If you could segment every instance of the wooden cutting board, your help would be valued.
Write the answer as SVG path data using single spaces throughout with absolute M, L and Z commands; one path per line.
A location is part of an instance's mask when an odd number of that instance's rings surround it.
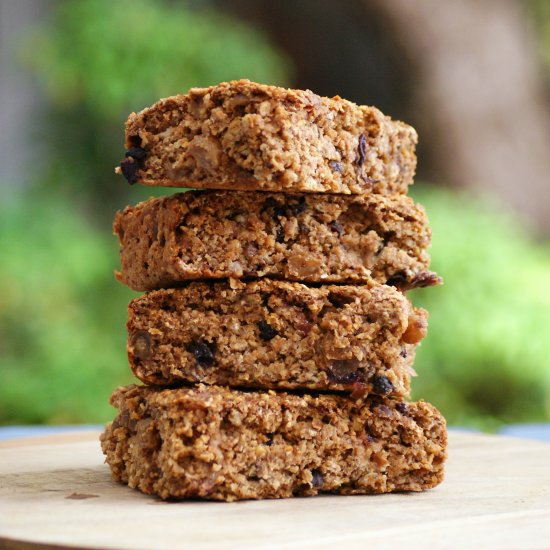
M 86 433 L 18 440 L 0 444 L 0 548 L 23 549 L 71 547 L 119 549 L 232 548 L 363 548 L 372 545 L 376 548 L 479 548 L 520 549 L 550 548 L 550 443 L 473 434 L 451 432 L 446 481 L 439 487 L 427 493 L 345 497 L 329 496 L 271 501 L 250 501 L 234 503 L 192 502 L 166 503 L 112 482 L 108 468 L 104 465 L 98 442 L 98 434 Z

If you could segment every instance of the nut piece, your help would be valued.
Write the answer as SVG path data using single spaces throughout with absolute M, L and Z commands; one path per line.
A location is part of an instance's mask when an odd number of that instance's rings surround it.
M 310 255 L 300 254 L 295 254 L 288 259 L 288 266 L 289 272 L 293 277 L 302 278 L 314 275 L 320 271 L 322 261 Z
M 188 147 L 187 152 L 188 156 L 192 157 L 196 163 L 197 167 L 208 172 L 214 172 L 219 165 L 221 158 L 221 149 L 216 139 L 212 137 L 206 137 L 198 135 L 193 138 Z

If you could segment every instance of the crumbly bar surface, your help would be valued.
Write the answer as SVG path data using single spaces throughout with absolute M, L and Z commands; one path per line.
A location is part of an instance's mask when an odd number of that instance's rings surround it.
M 145 383 L 163 385 L 200 382 L 246 388 L 327 390 L 352 392 L 355 396 L 371 393 L 401 397 L 408 394 L 415 348 L 427 331 L 427 312 L 414 308 L 402 293 L 386 285 L 342 286 L 324 285 L 316 289 L 300 284 L 265 279 L 257 282 L 205 283 L 194 282 L 183 288 L 154 291 L 130 301 L 129 308 L 127 352 L 133 373 Z
M 397 286 L 404 290 L 418 286 L 428 286 L 440 282 L 439 277 L 428 271 L 431 231 L 423 208 L 404 195 L 388 197 L 377 195 L 350 196 L 322 194 L 292 194 L 232 191 L 191 191 L 146 201 L 124 209 L 115 217 L 114 230 L 120 241 L 121 271 L 117 273 L 117 279 L 135 290 L 148 290 L 178 286 L 186 280 L 216 278 L 252 278 L 269 277 L 301 282 L 366 282 L 372 280 Z
M 426 490 L 435 486 L 443 480 L 446 451 L 446 433 L 444 417 L 431 405 L 424 402 L 410 403 L 380 398 L 356 401 L 333 395 L 297 395 L 269 392 L 242 392 L 214 386 L 199 385 L 191 388 L 167 389 L 133 386 L 117 389 L 110 400 L 120 413 L 101 436 L 101 445 L 115 480 L 162 498 L 199 498 L 232 501 L 242 499 L 281 498 L 296 496 L 311 496 L 320 493 L 360 494 Z
M 373 107 L 359 106 L 339 97 L 329 98 L 321 97 L 310 91 L 292 90 L 240 80 L 205 88 L 193 88 L 186 94 L 163 99 L 138 113 L 131 113 L 126 124 L 126 155 L 117 169 L 131 183 L 159 186 L 299 192 L 321 192 L 351 194 L 376 193 L 405 193 L 412 182 L 416 166 L 415 146 L 418 136 L 413 128 L 401 122 L 392 120 Z

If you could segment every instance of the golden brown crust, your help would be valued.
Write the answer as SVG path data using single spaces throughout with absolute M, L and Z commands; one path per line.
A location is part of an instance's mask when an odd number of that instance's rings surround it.
M 263 389 L 298 389 L 344 391 L 362 395 L 370 393 L 403 397 L 408 394 L 415 348 L 426 333 L 427 314 L 423 309 L 414 308 L 403 294 L 391 287 L 375 284 L 359 286 L 324 286 L 313 288 L 300 284 L 265 279 L 248 283 L 191 283 L 184 288 L 153 291 L 132 301 L 129 306 L 128 333 L 128 357 L 135 375 L 142 381 L 152 384 L 204 383 Z
M 193 88 L 186 94 L 163 99 L 138 113 L 132 113 L 126 124 L 126 146 L 130 151 L 118 169 L 131 182 L 157 186 L 297 192 L 321 192 L 351 194 L 376 193 L 405 193 L 412 182 L 416 165 L 415 149 L 417 134 L 413 128 L 401 122 L 391 120 L 374 107 L 358 106 L 339 97 L 329 98 L 320 97 L 310 91 L 292 90 L 240 80 L 205 88 Z
M 231 278 L 251 278 L 268 277 L 303 282 L 367 282 L 372 280 L 409 287 L 419 284 L 431 275 L 431 284 L 439 280 L 428 271 L 429 261 L 427 250 L 430 244 L 431 233 L 424 210 L 408 197 L 400 195 L 389 197 L 378 195 L 347 196 L 323 194 L 292 194 L 228 191 L 192 191 L 146 201 L 118 212 L 113 227 L 121 246 L 121 271 L 116 275 L 119 280 L 135 290 L 148 290 L 178 286 L 187 280 Z
M 346 494 L 385 493 L 395 491 L 422 491 L 436 486 L 443 480 L 443 464 L 446 457 L 446 432 L 444 419 L 434 407 L 424 402 L 408 403 L 378 398 L 357 401 L 333 395 L 315 396 L 268 392 L 241 392 L 214 386 L 199 385 L 192 388 L 165 389 L 131 386 L 117 390 L 112 397 L 112 402 L 120 412 L 101 437 L 102 448 L 115 480 L 162 498 L 199 498 L 232 501 L 241 499 L 282 498 L 298 495 L 311 496 L 323 492 Z

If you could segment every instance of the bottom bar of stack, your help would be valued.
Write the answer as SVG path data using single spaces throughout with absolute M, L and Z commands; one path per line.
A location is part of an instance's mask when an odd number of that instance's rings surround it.
M 171 389 L 133 385 L 116 390 L 110 401 L 120 412 L 101 436 L 102 448 L 115 480 L 162 498 L 201 498 L 231 501 L 242 499 L 278 498 L 314 495 L 323 492 L 343 494 L 385 493 L 395 491 L 419 491 L 431 488 L 442 481 L 446 447 L 445 420 L 435 407 L 425 402 L 409 403 L 374 396 L 359 401 L 335 394 L 305 395 L 268 391 L 242 391 L 200 384 L 195 386 Z

